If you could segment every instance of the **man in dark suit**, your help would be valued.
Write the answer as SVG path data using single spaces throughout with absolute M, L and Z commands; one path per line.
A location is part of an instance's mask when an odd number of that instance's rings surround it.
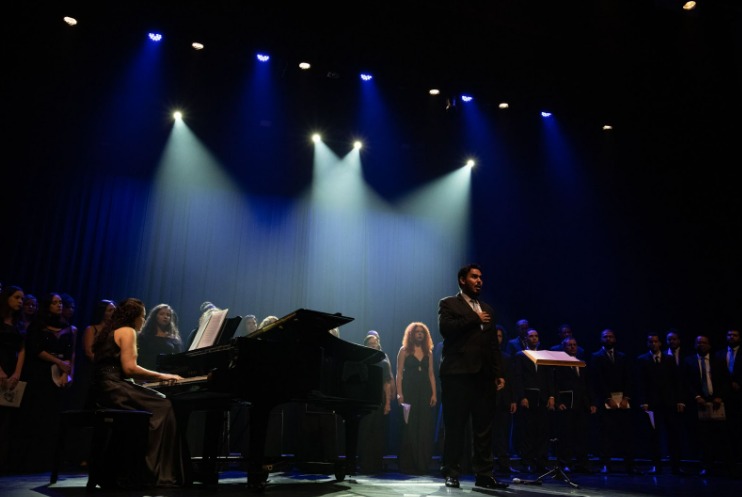
M 637 357 L 636 364 L 636 399 L 640 408 L 647 414 L 644 427 L 648 430 L 649 449 L 653 465 L 647 474 L 661 474 L 662 441 L 661 435 L 664 433 L 673 474 L 682 474 L 683 470 L 680 466 L 680 448 L 682 416 L 685 406 L 682 400 L 678 370 L 673 357 L 662 353 L 662 345 L 658 333 L 648 333 L 647 338 L 647 352 Z
M 554 409 L 555 402 L 553 376 L 553 368 L 549 366 L 538 366 L 520 350 L 512 359 L 513 369 L 513 387 L 518 409 L 514 422 L 518 435 L 519 444 L 518 449 L 524 469 L 533 473 L 542 473 L 547 470 L 546 466 L 548 455 L 549 425 L 548 411 Z M 528 350 L 537 350 L 539 342 L 538 330 L 530 329 L 527 334 Z
M 624 353 L 615 349 L 616 339 L 614 332 L 610 329 L 604 329 L 601 334 L 602 347 L 591 355 L 590 367 L 595 399 L 598 403 L 598 410 L 600 430 L 600 456 L 602 464 L 601 473 L 611 472 L 610 462 L 613 455 L 621 455 L 624 460 L 626 473 L 637 474 L 634 463 L 633 431 L 634 427 L 631 409 L 632 383 L 630 362 Z
M 557 335 L 559 340 L 559 342 L 549 348 L 549 350 L 554 351 L 566 351 L 564 348 L 565 340 L 573 336 L 572 326 L 568 324 L 563 324 L 559 327 Z M 584 348 L 578 345 L 577 348 L 576 358 L 584 361 L 586 359 L 585 354 Z
M 740 345 L 741 339 L 739 330 L 728 330 L 726 334 L 727 346 L 717 351 L 715 355 L 718 361 L 724 364 L 725 392 L 724 400 L 727 423 L 727 444 L 735 449 L 730 453 L 730 460 L 728 466 L 728 472 L 738 474 L 733 466 L 742 462 L 742 353 L 740 353 Z
M 718 411 L 721 407 L 724 398 L 727 394 L 727 383 L 724 378 L 725 364 L 718 356 L 710 353 L 711 347 L 709 338 L 704 335 L 698 335 L 695 340 L 695 347 L 696 353 L 685 358 L 683 364 L 683 373 L 688 391 L 687 398 L 693 400 L 688 405 L 693 423 L 693 432 L 695 445 L 699 448 L 701 465 L 700 476 L 709 476 L 713 470 L 712 466 L 715 459 L 726 461 L 729 460 L 728 443 L 725 439 L 727 421 L 707 420 L 698 418 L 705 414 L 710 414 L 710 410 Z
M 596 401 L 590 388 L 589 377 L 589 367 L 561 366 L 554 368 L 556 399 L 556 409 L 558 441 L 556 454 L 563 466 L 564 472 L 576 471 L 574 472 L 590 473 L 588 454 L 588 438 L 589 432 L 586 428 L 589 424 L 589 416 L 594 415 L 597 411 Z M 574 337 L 566 337 L 562 343 L 562 350 L 571 356 L 578 358 L 579 345 Z
M 512 357 L 515 356 L 518 352 L 527 348 L 527 333 L 530 328 L 529 321 L 525 319 L 519 319 L 516 324 L 516 331 L 518 335 L 512 339 L 509 340 L 505 346 L 504 351 Z
M 443 348 L 439 375 L 441 382 L 443 419 L 445 436 L 441 467 L 447 487 L 458 488 L 466 434 L 465 426 L 471 421 L 472 433 L 472 471 L 476 474 L 475 486 L 487 488 L 503 488 L 508 485 L 498 482 L 493 476 L 492 435 L 492 422 L 494 415 L 497 390 L 504 388 L 505 382 L 501 370 L 501 357 L 494 320 L 494 311 L 491 306 L 478 300 L 483 283 L 481 268 L 474 263 L 461 268 L 458 273 L 459 294 L 439 300 L 438 312 L 439 330 L 443 338 Z

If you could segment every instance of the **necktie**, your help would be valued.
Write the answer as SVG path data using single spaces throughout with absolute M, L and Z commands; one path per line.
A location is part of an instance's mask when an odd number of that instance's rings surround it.
M 734 368 L 735 356 L 734 350 L 730 346 L 728 353 L 728 369 L 730 373 L 733 373 Z
M 615 362 L 614 353 L 614 352 L 612 349 L 607 351 L 608 356 L 611 362 Z
M 660 362 L 660 356 L 656 355 L 654 357 L 654 362 L 657 364 L 661 363 Z
M 706 361 L 706 357 L 704 356 L 700 358 L 701 360 L 701 388 L 704 398 L 708 398 L 710 393 L 709 390 L 707 370 Z
M 471 299 L 472 308 L 477 312 L 481 312 L 482 310 L 478 300 L 474 299 Z

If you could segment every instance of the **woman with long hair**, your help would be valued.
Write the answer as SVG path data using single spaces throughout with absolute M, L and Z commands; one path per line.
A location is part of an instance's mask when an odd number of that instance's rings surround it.
M 430 470 L 433 448 L 434 414 L 433 408 L 437 403 L 436 388 L 433 362 L 433 342 L 428 328 L 423 322 L 413 322 L 407 326 L 397 358 L 397 376 L 396 381 L 398 402 L 402 407 L 404 419 L 399 457 L 399 468 L 401 472 L 411 474 L 427 474 Z
M 177 486 L 184 483 L 184 463 L 174 410 L 171 401 L 160 392 L 137 384 L 134 380 L 165 381 L 175 381 L 183 378 L 178 375 L 158 372 L 140 366 L 137 362 L 137 336 L 145 320 L 145 306 L 141 300 L 129 297 L 118 304 L 112 315 L 112 323 L 99 333 L 94 344 L 94 356 L 92 386 L 92 393 L 98 405 L 108 408 L 150 411 L 152 415 L 149 427 L 149 442 L 146 460 L 153 484 L 163 487 Z
M 157 359 L 160 354 L 171 354 L 183 352 L 184 347 L 178 326 L 178 315 L 169 304 L 161 303 L 151 309 L 138 336 L 138 347 L 139 363 L 146 368 L 153 369 L 157 368 Z
M 0 390 L 12 392 L 16 389 L 20 380 L 25 356 L 24 340 L 20 325 L 21 314 L 24 296 L 23 290 L 16 286 L 9 285 L 3 287 L 0 293 Z M 10 472 L 16 469 L 18 464 L 16 451 L 17 447 L 16 442 L 19 431 L 18 427 L 19 419 L 18 414 L 20 409 L 9 407 L 0 407 L 0 473 Z

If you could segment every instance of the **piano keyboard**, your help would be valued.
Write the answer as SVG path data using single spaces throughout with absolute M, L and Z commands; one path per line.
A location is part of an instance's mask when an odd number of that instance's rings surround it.
M 208 380 L 208 375 L 200 375 L 202 376 L 197 376 L 185 378 L 181 380 L 173 381 L 160 381 L 143 383 L 142 386 L 155 389 L 165 386 L 167 387 L 174 386 L 183 386 L 188 385 L 194 383 L 204 382 Z

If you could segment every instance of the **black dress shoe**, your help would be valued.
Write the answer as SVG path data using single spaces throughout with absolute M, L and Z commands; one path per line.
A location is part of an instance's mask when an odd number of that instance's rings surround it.
M 507 488 L 509 485 L 505 483 L 499 482 L 493 477 L 488 475 L 482 475 L 476 477 L 475 482 L 475 486 L 480 487 L 492 489 L 499 488 Z
M 451 488 L 460 488 L 460 484 L 458 479 L 455 477 L 450 477 L 450 476 L 445 478 L 445 486 Z

